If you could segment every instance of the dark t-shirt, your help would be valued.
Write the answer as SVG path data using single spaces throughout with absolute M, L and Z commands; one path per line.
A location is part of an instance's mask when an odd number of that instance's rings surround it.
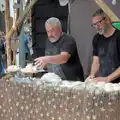
M 84 81 L 83 69 L 81 65 L 80 59 L 79 58 L 77 49 L 75 40 L 74 39 L 74 38 L 69 35 L 68 35 L 64 33 L 63 34 L 57 42 L 53 43 L 51 43 L 48 39 L 46 42 L 46 46 L 49 52 L 50 50 L 51 49 L 55 47 L 57 48 L 58 52 L 57 54 L 60 54 L 62 52 L 68 52 L 71 56 L 67 62 L 68 63 L 62 64 L 60 65 L 65 75 L 67 80 L 77 80 L 77 77 L 79 77 L 81 81 Z M 50 55 L 56 55 L 52 53 L 51 53 Z
M 0 40 L 0 53 L 1 55 L 5 53 L 4 41 L 2 40 Z
M 116 30 L 115 30 L 114 34 L 111 36 L 107 38 L 102 35 L 96 34 L 93 40 L 93 56 L 97 56 L 99 57 L 100 67 L 100 72 L 101 76 L 105 77 L 109 75 L 115 71 L 120 65 L 120 31 Z M 116 83 L 120 82 L 120 77 L 112 81 L 112 83 Z

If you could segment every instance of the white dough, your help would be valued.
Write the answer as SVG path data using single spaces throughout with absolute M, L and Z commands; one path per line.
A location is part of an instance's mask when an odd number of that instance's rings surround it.
M 104 89 L 106 92 L 110 92 L 114 91 L 113 84 L 111 83 L 106 83 L 104 87 Z
M 33 66 L 32 63 L 29 63 L 29 65 L 28 63 L 26 67 L 21 69 L 21 72 L 26 73 L 37 73 L 38 72 L 37 67 L 38 66 Z
M 29 69 L 27 70 L 32 69 L 33 65 L 32 67 L 32 63 L 28 63 L 30 64 L 27 64 L 26 69 Z
M 61 78 L 57 75 L 54 73 L 47 73 L 45 74 L 41 77 L 41 79 L 42 81 L 50 83 L 55 82 L 60 82 L 61 80 Z
M 99 82 L 93 85 L 96 85 L 94 86 L 99 88 L 102 89 L 105 87 L 105 82 Z
M 116 91 L 120 91 L 120 84 L 113 84 L 113 89 Z
M 20 68 L 19 67 L 15 65 L 12 65 L 8 67 L 7 70 L 9 72 L 15 72 L 20 70 Z

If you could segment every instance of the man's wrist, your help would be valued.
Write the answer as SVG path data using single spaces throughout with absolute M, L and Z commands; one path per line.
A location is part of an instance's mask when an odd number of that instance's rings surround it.
M 107 76 L 107 82 L 111 82 L 113 79 L 109 76 Z
M 94 78 L 96 76 L 93 74 L 88 75 L 91 77 L 89 78 Z
M 45 63 L 49 63 L 49 61 L 50 57 L 48 56 L 44 56 L 44 59 L 43 59 Z

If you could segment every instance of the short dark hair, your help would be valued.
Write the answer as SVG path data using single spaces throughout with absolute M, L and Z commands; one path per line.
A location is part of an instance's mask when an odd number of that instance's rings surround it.
M 106 16 L 105 12 L 101 9 L 99 9 L 91 16 L 93 17 L 100 16 L 104 18 L 105 16 L 106 18 Z

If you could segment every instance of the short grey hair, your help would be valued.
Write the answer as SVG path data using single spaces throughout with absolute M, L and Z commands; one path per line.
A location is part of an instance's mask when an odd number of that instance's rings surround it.
M 48 19 L 45 23 L 45 28 L 47 24 L 53 24 L 57 26 L 60 26 L 61 28 L 61 23 L 59 19 L 55 17 L 52 17 Z
M 92 16 L 93 17 L 99 16 L 103 17 L 103 18 L 107 16 L 103 10 L 102 9 L 98 9 Z

